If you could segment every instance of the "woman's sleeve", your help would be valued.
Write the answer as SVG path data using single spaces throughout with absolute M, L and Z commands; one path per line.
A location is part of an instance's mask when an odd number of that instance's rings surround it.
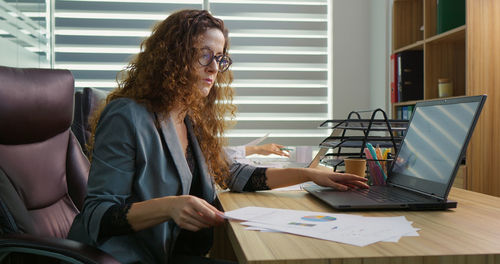
M 88 194 L 81 213 L 82 221 L 84 229 L 88 236 L 94 243 L 99 244 L 98 240 L 103 216 L 109 208 L 116 205 L 121 206 L 125 205 L 127 200 L 131 194 L 133 180 L 135 173 L 135 150 L 136 146 L 135 135 L 135 128 L 133 110 L 125 106 L 123 107 L 115 107 L 104 111 L 97 127 L 88 184 Z
M 243 191 L 249 192 L 251 191 L 264 190 L 268 190 L 270 189 L 268 185 L 267 184 L 267 179 L 266 172 L 267 168 L 263 168 L 259 167 L 254 170 L 254 171 L 245 185 L 243 189 Z
M 265 190 L 270 189 L 267 185 L 267 178 L 265 174 L 267 168 L 261 168 L 252 166 L 247 164 L 237 163 L 232 163 L 230 166 L 230 177 L 227 182 L 228 186 L 231 191 L 240 192 L 246 191 Z
M 256 168 L 256 167 L 252 166 L 248 164 L 245 164 L 234 162 L 230 165 L 230 176 L 227 180 L 227 184 L 229 189 L 232 191 L 238 192 L 242 192 L 243 191 L 244 187 L 250 178 Z
M 131 202 L 123 205 L 114 205 L 108 208 L 108 209 L 104 214 L 101 220 L 100 231 L 99 230 L 98 240 L 101 241 L 109 237 L 129 234 L 135 232 L 132 228 L 127 219 L 127 215 L 129 210 L 131 206 Z

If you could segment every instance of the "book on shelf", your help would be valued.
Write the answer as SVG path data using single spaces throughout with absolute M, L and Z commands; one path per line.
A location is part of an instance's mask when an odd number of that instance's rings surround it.
M 408 105 L 407 107 L 408 115 L 407 113 L 408 120 L 411 119 L 413 113 L 414 107 L 414 105 Z
M 414 110 L 414 105 L 408 105 L 406 106 L 400 106 L 396 108 L 396 118 L 399 119 L 406 120 L 410 120 Z
M 403 119 L 402 116 L 402 107 L 397 107 L 397 117 L 395 117 L 399 120 Z
M 437 26 L 436 30 L 438 34 L 442 33 L 465 24 L 466 12 L 466 5 L 465 0 L 437 0 Z
M 423 100 L 423 50 L 406 50 L 408 51 L 403 51 L 397 54 L 397 61 L 398 75 L 397 79 L 398 95 L 398 102 L 408 101 L 415 100 Z
M 398 101 L 398 91 L 397 84 L 398 80 L 397 67 L 397 55 L 395 54 L 391 54 L 390 59 L 390 68 L 391 66 L 390 73 L 390 83 L 391 99 L 391 103 L 397 103 Z
M 409 119 L 408 116 L 408 106 L 403 106 L 402 109 L 402 118 L 403 120 L 407 120 Z

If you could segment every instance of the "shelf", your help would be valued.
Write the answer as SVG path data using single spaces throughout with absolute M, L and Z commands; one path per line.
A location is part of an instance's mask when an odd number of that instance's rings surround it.
M 393 53 L 397 53 L 409 50 L 423 50 L 426 43 L 435 44 L 443 43 L 458 42 L 465 41 L 466 25 L 464 25 L 448 31 L 438 35 L 428 38 L 424 40 L 420 40 L 416 42 L 400 48 L 394 51 Z
M 417 104 L 419 102 L 423 102 L 437 100 L 449 99 L 452 98 L 463 97 L 466 95 L 461 95 L 457 96 L 453 96 L 449 97 L 437 98 L 422 100 L 409 101 L 394 103 L 393 104 L 394 107 L 398 107 L 402 106 L 413 105 Z
M 446 97 L 440 98 L 436 98 L 424 100 L 407 101 L 403 102 L 393 103 L 392 106 L 393 116 L 396 117 L 398 108 L 400 108 L 406 106 L 413 106 L 420 102 L 424 102 L 436 100 L 441 100 L 445 99 L 456 98 L 465 96 L 466 95 L 461 95 L 459 96 Z M 412 117 L 411 116 L 411 114 L 409 114 L 408 118 Z M 416 110 L 413 107 L 412 111 Z
M 466 25 L 465 25 L 458 27 L 435 36 L 425 39 L 425 43 L 437 44 L 442 43 L 457 42 L 457 41 L 461 42 L 465 41 L 466 29 Z
M 463 96 L 467 94 L 466 83 L 466 52 L 467 24 L 459 26 L 437 35 L 438 17 L 438 0 L 404 0 L 402 1 L 394 1 L 393 8 L 392 34 L 393 44 L 393 54 L 411 50 L 421 50 L 423 55 L 423 74 L 415 80 L 408 76 L 402 76 L 403 80 L 391 80 L 391 84 L 395 84 L 397 90 L 400 83 L 409 81 L 420 84 L 421 80 L 423 91 L 418 90 L 418 95 L 423 95 L 422 100 L 429 100 L 438 99 L 438 80 L 441 78 L 449 79 L 453 87 L 453 96 Z M 420 100 L 392 103 L 392 118 L 397 117 L 397 109 L 407 106 L 415 105 Z M 398 69 L 395 64 L 390 67 L 396 69 L 391 71 L 391 76 L 394 76 Z M 408 91 L 403 84 L 403 94 Z
M 393 52 L 396 53 L 397 53 L 408 50 L 422 50 L 424 46 L 424 42 L 425 41 L 421 40 L 414 43 L 398 49 Z
M 437 34 L 437 6 L 438 0 L 394 0 L 392 30 L 393 48 L 395 52 L 418 47 L 423 43 L 424 61 L 424 100 L 431 100 L 438 99 L 438 78 L 448 78 L 452 81 L 454 89 L 454 96 L 485 94 L 494 95 L 498 92 L 498 66 L 500 62 L 500 54 L 498 50 L 500 23 L 500 18 L 494 10 L 500 10 L 500 1 L 487 1 L 467 0 L 465 4 L 466 12 L 465 25 Z M 485 106 L 470 142 L 467 151 L 467 171 L 463 181 L 465 186 L 470 190 L 487 193 L 491 195 L 500 195 L 500 181 L 491 172 L 500 170 L 499 156 L 496 148 L 500 143 L 496 123 L 499 118 L 496 97 L 487 99 L 494 100 Z M 392 103 L 392 116 L 396 117 L 397 113 L 394 109 L 416 104 L 418 101 Z M 424 32 L 423 37 L 417 36 L 415 25 L 419 16 L 423 17 Z M 419 12 L 423 6 L 423 13 Z
M 409 101 L 401 102 L 393 103 L 393 106 L 396 107 L 406 106 L 410 105 L 414 105 L 418 102 L 423 101 L 425 100 L 417 100 L 413 101 Z

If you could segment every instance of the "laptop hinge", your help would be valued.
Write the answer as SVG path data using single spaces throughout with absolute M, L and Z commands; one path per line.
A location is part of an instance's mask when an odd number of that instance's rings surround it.
M 437 195 L 427 193 L 413 189 L 409 188 L 405 186 L 400 185 L 388 182 L 387 181 L 387 185 L 398 188 L 415 193 L 420 194 L 425 196 L 429 196 L 434 198 L 438 200 L 439 201 L 445 201 L 447 200 L 442 197 L 436 196 Z

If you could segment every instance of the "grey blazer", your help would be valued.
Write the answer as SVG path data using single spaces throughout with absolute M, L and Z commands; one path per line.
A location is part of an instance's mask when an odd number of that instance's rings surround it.
M 155 115 L 131 99 L 122 98 L 111 101 L 103 111 L 97 128 L 92 162 L 89 175 L 87 196 L 81 213 L 75 218 L 69 234 L 69 238 L 96 246 L 109 253 L 123 263 L 141 262 L 146 263 L 167 263 L 180 229 L 172 220 L 129 235 L 115 236 L 102 241 L 98 240 L 99 229 L 102 216 L 112 205 L 137 202 L 160 197 L 189 194 L 192 176 L 176 133 L 172 120 L 160 122 L 161 130 L 155 126 Z M 197 165 L 200 171 L 202 198 L 212 204 L 216 196 L 212 179 L 208 173 L 206 163 L 196 138 L 190 121 L 187 117 L 185 122 Z M 241 191 L 256 167 L 235 163 L 230 168 L 229 188 L 234 191 Z

